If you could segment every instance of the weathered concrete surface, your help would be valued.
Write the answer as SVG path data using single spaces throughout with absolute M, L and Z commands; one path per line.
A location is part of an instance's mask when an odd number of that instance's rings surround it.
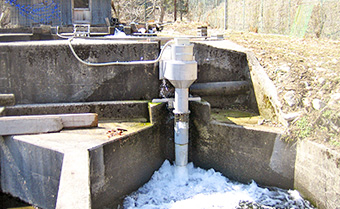
M 233 43 L 226 41 L 198 41 L 200 42 L 195 42 L 194 51 L 195 58 L 198 63 L 198 78 L 194 83 L 220 82 L 233 81 L 247 81 L 250 85 L 250 89 L 242 94 L 222 96 L 223 95 L 202 96 L 202 98 L 210 103 L 212 107 L 225 108 L 237 105 L 240 106 L 245 106 L 254 112 L 258 112 L 258 110 L 253 88 L 251 78 L 249 72 L 249 68 L 246 54 L 243 52 L 237 51 L 233 49 Z
M 70 208 L 79 208 L 90 209 L 91 207 L 90 191 L 89 176 L 89 154 L 87 149 L 78 150 L 76 149 L 71 152 L 67 152 L 64 156 L 62 170 L 57 198 L 56 207 L 57 209 Z
M 117 204 L 119 199 L 141 186 L 148 181 L 154 171 L 159 168 L 164 160 L 161 153 L 159 141 L 160 137 L 157 133 L 156 127 L 150 124 L 132 123 L 115 123 L 106 122 L 100 123 L 99 128 L 67 130 L 56 133 L 7 137 L 1 142 L 1 185 L 4 192 L 9 193 L 42 208 L 100 208 Z M 118 127 L 126 129 L 128 134 L 119 135 L 108 138 L 106 132 Z
M 248 127 L 218 122 L 211 119 L 210 111 L 210 104 L 206 102 L 190 102 L 190 118 L 189 161 L 194 162 L 195 166 L 201 167 L 207 169 L 213 168 L 229 178 L 242 182 L 247 183 L 253 180 L 260 184 L 270 186 L 275 186 L 283 188 L 293 188 L 294 184 L 294 167 L 296 151 L 294 143 L 289 143 L 285 142 L 280 139 L 282 132 L 277 130 L 253 127 Z M 172 117 L 168 117 L 165 123 L 166 129 L 166 138 L 162 139 L 161 145 L 166 158 L 173 162 L 174 158 L 173 125 L 174 122 Z
M 15 98 L 14 94 L 0 94 L 0 106 L 10 106 L 15 105 Z
M 30 134 L 43 133 L 60 131 L 63 127 L 62 119 L 60 117 L 56 116 L 41 118 L 43 117 L 35 116 L 24 117 L 16 116 L 13 116 L 9 117 L 1 117 L 0 120 L 0 135 L 7 135 L 26 134 Z
M 68 103 L 41 104 L 23 105 L 17 105 L 9 107 L 6 107 L 3 114 L 7 116 L 32 115 L 61 114 L 86 113 L 97 113 L 99 118 L 110 118 L 111 120 L 128 121 L 149 121 L 148 102 L 146 101 L 111 101 L 109 102 L 90 102 Z
M 153 126 L 147 128 L 140 132 L 133 135 L 123 137 L 111 143 L 106 143 L 100 146 L 89 149 L 90 158 L 91 194 L 91 198 L 92 208 L 116 208 L 121 202 L 126 195 L 136 190 L 150 179 L 154 171 L 158 169 L 165 159 L 164 155 L 161 148 L 161 140 L 166 137 L 164 124 L 165 117 L 168 112 L 164 104 L 150 104 L 149 109 L 151 119 Z
M 154 171 L 160 167 L 164 160 L 160 148 L 160 137 L 153 128 L 150 128 L 137 135 L 124 137 L 114 143 L 104 144 L 104 145 L 90 150 L 91 174 L 91 198 L 92 208 L 103 208 L 112 206 L 114 204 L 119 204 L 124 196 L 136 190 L 150 179 Z
M 0 145 L 1 151 L 1 185 L 4 191 L 42 208 L 100 208 L 117 206 L 125 195 L 137 189 L 149 180 L 154 171 L 158 169 L 165 159 L 160 148 L 160 139 L 164 137 L 161 125 L 163 119 L 162 115 L 166 113 L 164 104 L 150 106 L 150 115 L 154 124 L 135 122 L 114 122 L 106 120 L 99 123 L 99 128 L 64 130 L 58 133 L 6 137 Z M 43 179 L 37 179 L 31 184 L 31 176 L 35 175 L 31 168 L 38 163 L 42 171 L 49 170 L 49 174 L 38 176 Z M 25 156 L 36 155 L 35 150 L 40 150 L 42 153 L 39 159 L 27 158 L 24 165 L 17 156 Z M 49 159 L 54 157 L 55 156 L 48 153 L 60 153 L 61 158 L 57 167 L 49 164 Z M 124 134 L 108 137 L 107 131 L 116 129 L 120 128 L 128 130 Z M 30 192 L 38 189 L 31 188 L 35 183 L 41 188 L 39 196 L 32 196 Z M 20 154 L 12 144 L 21 144 Z M 46 184 L 45 179 L 53 179 L 54 185 Z M 12 167 L 17 164 L 22 165 L 11 173 Z M 23 177 L 14 175 L 15 172 L 20 174 L 25 173 Z M 26 188 L 24 182 L 29 182 L 30 187 Z M 59 171 L 54 173 L 55 168 Z M 129 104 L 124 104 L 128 108 Z M 149 105 L 143 107 L 147 109 Z
M 158 79 L 158 70 L 154 64 L 144 65 L 116 66 L 102 67 L 89 67 L 82 64 L 73 56 L 68 46 L 67 41 L 32 41 L 30 42 L 18 42 L 0 43 L 0 88 L 0 92 L 5 93 L 13 93 L 18 104 L 42 103 L 96 101 L 131 100 L 146 100 L 158 97 L 160 81 Z M 88 41 L 75 40 L 73 43 L 75 50 L 81 59 L 91 62 L 125 61 L 134 60 L 148 60 L 155 59 L 159 52 L 158 42 L 117 41 L 103 40 Z
M 6 191 L 31 203 L 42 204 L 42 198 L 48 206 L 41 208 L 74 208 L 79 205 L 83 208 L 100 208 L 117 206 L 125 195 L 135 190 L 149 180 L 153 172 L 158 169 L 165 159 L 174 160 L 173 137 L 173 116 L 164 104 L 150 104 L 149 108 L 152 125 L 148 123 L 111 123 L 107 121 L 100 123 L 98 128 L 89 129 L 65 130 L 59 133 L 6 137 L 1 143 L 1 185 Z M 320 208 L 326 208 L 337 209 L 339 190 L 339 154 L 322 146 L 307 142 L 290 143 L 280 140 L 280 132 L 263 131 L 263 128 L 249 127 L 223 123 L 211 120 L 209 102 L 190 102 L 190 144 L 189 159 L 197 166 L 208 169 L 213 168 L 229 178 L 243 182 L 254 180 L 261 185 L 276 186 L 289 189 L 296 188 L 308 199 L 312 200 Z M 106 132 L 119 127 L 127 130 L 129 134 L 108 138 Z M 42 162 L 39 168 L 45 172 L 40 178 L 31 180 L 35 173 L 36 162 Z M 43 163 L 45 159 L 54 159 L 55 154 L 59 156 L 60 164 L 49 165 L 49 160 Z M 40 197 L 25 191 L 37 191 L 32 188 L 36 184 L 40 185 Z M 36 157 L 30 157 L 37 149 L 44 156 Z M 50 198 L 49 203 L 43 198 Z M 25 164 L 20 162 L 26 158 Z
M 261 131 L 254 128 L 245 127 L 231 124 L 221 123 L 210 119 L 208 104 L 195 102 L 190 104 L 191 115 L 190 148 L 190 157 L 196 166 L 202 167 L 207 169 L 212 168 L 222 173 L 229 178 L 242 182 L 249 182 L 253 180 L 260 184 L 270 186 L 275 186 L 283 188 L 293 188 L 294 182 L 295 145 L 287 143 L 280 140 L 281 132 L 275 132 Z
M 8 193 L 25 201 L 34 205 L 38 205 L 43 208 L 55 208 L 60 175 L 63 158 L 63 154 L 55 150 L 49 149 L 22 141 L 19 137 L 0 137 L 0 150 L 1 170 L 0 174 L 1 178 L 1 188 L 4 193 Z
M 40 115 L 26 116 L 14 116 L 0 117 L 0 135 L 9 135 L 28 134 L 32 134 L 54 132 L 59 131 L 63 128 L 73 128 L 98 127 L 98 115 L 95 113 L 80 113 L 76 114 L 68 114 L 48 115 L 38 116 Z
M 299 190 L 301 194 L 307 198 L 319 208 L 330 209 L 339 209 L 340 205 L 340 153 L 330 149 L 323 145 L 310 141 L 300 141 L 297 146 L 297 152 L 295 166 L 295 180 L 294 187 Z
M 230 80 L 243 80 L 250 81 L 252 88 L 247 97 L 234 98 L 234 100 L 225 101 L 224 103 L 238 104 L 241 100 L 244 104 L 250 103 L 248 105 L 253 109 L 257 110 L 264 117 L 274 121 L 278 121 L 284 125 L 287 125 L 287 121 L 283 118 L 285 114 L 282 111 L 282 105 L 279 100 L 277 95 L 276 88 L 260 64 L 252 51 L 236 44 L 230 41 L 225 40 L 223 41 L 219 41 L 199 42 L 199 46 L 196 60 L 201 60 L 199 63 L 199 73 L 201 73 L 202 78 L 215 79 L 219 78 L 211 78 L 211 76 L 202 74 L 200 68 L 208 73 L 213 72 L 215 68 L 227 75 L 219 74 L 216 76 L 223 80 L 228 75 Z M 199 51 L 203 51 L 204 56 L 201 58 L 199 55 Z M 202 67 L 207 65 L 210 66 L 206 69 Z M 224 53 L 225 58 L 220 55 Z M 210 102 L 208 97 L 206 100 Z M 200 75 L 197 82 L 200 80 Z

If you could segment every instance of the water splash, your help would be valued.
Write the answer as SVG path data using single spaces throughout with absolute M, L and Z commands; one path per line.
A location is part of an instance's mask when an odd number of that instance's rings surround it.
M 189 178 L 183 187 L 183 182 L 176 178 L 175 173 L 175 166 L 170 165 L 169 161 L 165 161 L 160 169 L 156 171 L 149 182 L 133 193 L 124 199 L 124 208 L 131 209 L 135 208 L 142 209 L 146 209 L 155 208 L 159 209 L 194 208 L 198 209 L 202 208 L 223 208 L 227 209 L 256 208 L 313 208 L 308 201 L 303 200 L 297 191 L 285 190 L 277 188 L 261 188 L 253 181 L 248 185 L 232 181 L 212 169 L 208 170 L 204 170 L 200 168 L 195 168 L 192 162 L 188 164 Z

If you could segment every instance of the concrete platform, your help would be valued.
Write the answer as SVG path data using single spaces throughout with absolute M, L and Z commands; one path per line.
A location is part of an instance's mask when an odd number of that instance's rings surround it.
M 29 203 L 44 208 L 100 208 L 109 206 L 124 195 L 132 191 L 148 180 L 153 172 L 160 166 L 163 161 L 157 141 L 154 141 L 155 137 L 149 135 L 153 125 L 149 123 L 101 121 L 97 128 L 66 130 L 56 133 L 1 137 L 1 184 L 3 192 L 9 193 L 20 198 Z M 113 184 L 117 187 L 115 191 L 105 194 L 112 197 L 110 203 L 107 198 L 99 204 L 97 200 L 102 198 L 96 194 L 104 187 Z M 146 158 L 138 156 L 138 154 L 150 157 L 147 162 L 136 167 L 131 175 L 127 173 L 120 178 L 113 178 L 116 172 L 119 176 L 124 168 L 129 169 L 141 160 Z M 120 152 L 123 147 L 131 149 L 131 157 L 124 155 L 125 159 L 114 158 L 114 160 L 106 155 L 115 155 L 116 152 Z M 113 135 L 108 134 L 108 131 L 119 128 L 127 131 Z M 119 183 L 123 178 L 130 183 L 126 184 Z

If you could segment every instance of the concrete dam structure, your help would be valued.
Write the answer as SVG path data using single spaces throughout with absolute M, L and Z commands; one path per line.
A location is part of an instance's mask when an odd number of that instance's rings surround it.
M 340 204 L 340 154 L 321 145 L 310 141 L 286 142 L 281 139 L 286 120 L 274 86 L 251 51 L 226 40 L 190 40 L 194 60 L 197 64 L 197 77 L 192 85 L 186 86 L 189 96 L 188 111 L 180 112 L 191 116 L 182 118 L 173 114 L 173 98 L 176 93 L 175 87 L 167 80 L 160 80 L 165 59 L 156 63 L 103 66 L 88 66 L 78 61 L 72 53 L 67 40 L 27 41 L 0 42 L 0 116 L 0 131 L 1 191 L 40 208 L 115 208 L 122 203 L 123 198 L 145 184 L 166 159 L 175 162 L 175 131 L 176 121 L 188 120 L 188 161 L 199 167 L 206 169 L 212 168 L 233 180 L 247 183 L 254 179 L 260 185 L 297 190 L 318 208 L 337 209 Z M 101 38 L 73 39 L 72 45 L 76 54 L 84 61 L 93 63 L 142 61 L 155 60 L 162 49 L 163 39 L 157 38 L 116 40 Z M 284 125 L 272 126 L 258 123 L 261 118 L 278 122 Z M 167 98 L 161 102 L 151 102 L 164 96 L 164 91 Z M 200 97 L 200 100 L 190 101 L 191 97 Z M 230 110 L 238 113 L 232 117 Z

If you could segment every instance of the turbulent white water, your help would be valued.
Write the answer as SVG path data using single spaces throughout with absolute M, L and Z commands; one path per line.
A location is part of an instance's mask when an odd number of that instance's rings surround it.
M 227 209 L 242 208 L 312 208 L 307 201 L 303 200 L 297 191 L 289 190 L 288 191 L 277 188 L 273 189 L 263 188 L 259 187 L 254 181 L 248 185 L 232 181 L 212 169 L 208 170 L 204 170 L 200 168 L 195 168 L 192 163 L 188 164 L 188 168 L 189 176 L 188 181 L 184 182 L 174 176 L 175 166 L 170 165 L 169 161 L 165 161 L 160 169 L 154 173 L 150 181 L 129 196 L 124 199 L 124 208 L 129 209 L 135 208 L 144 209 L 180 209 L 193 208 L 198 209 L 223 208 Z

